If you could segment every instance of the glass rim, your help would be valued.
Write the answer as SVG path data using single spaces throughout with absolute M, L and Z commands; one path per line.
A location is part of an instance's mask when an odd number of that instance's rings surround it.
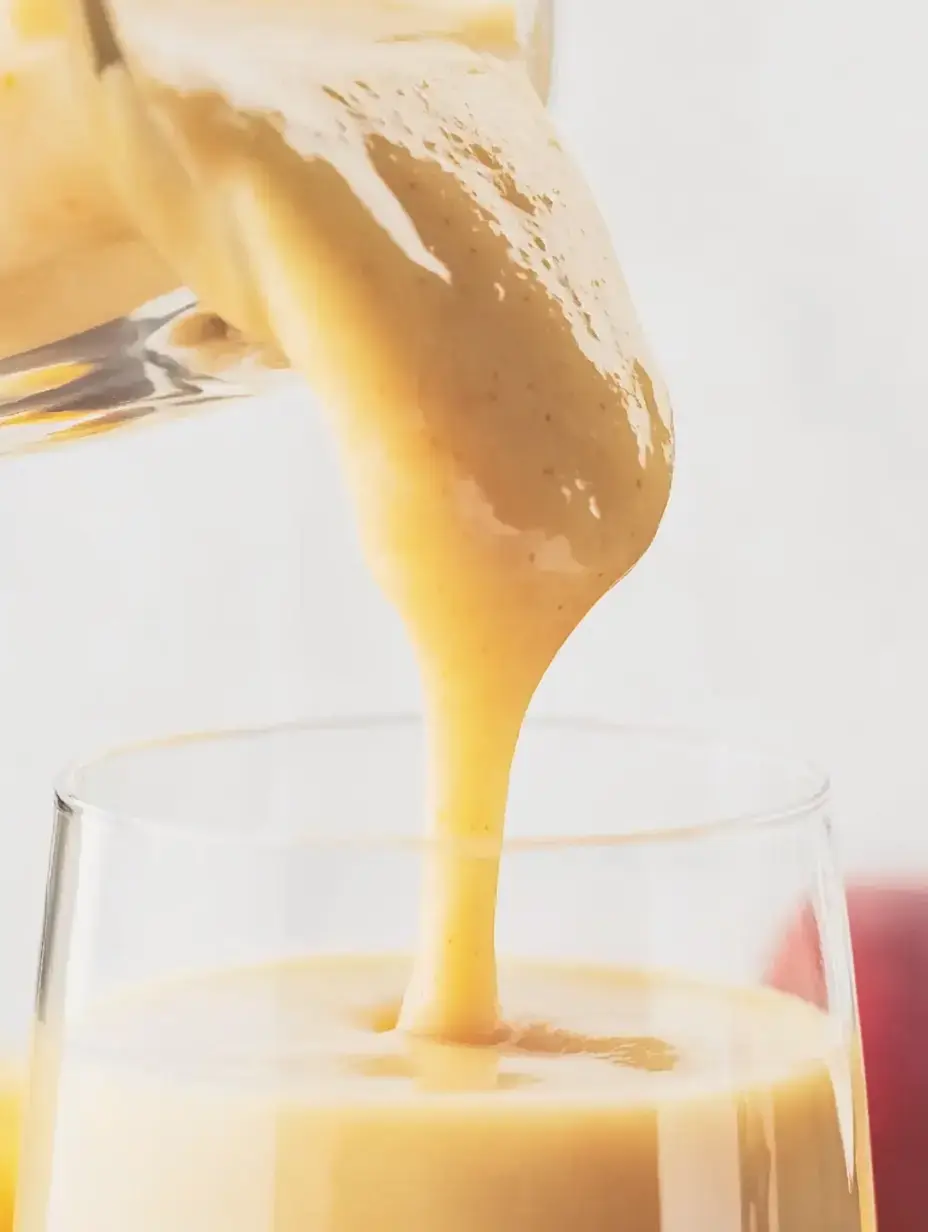
M 791 754 L 775 752 L 696 726 L 624 722 L 597 717 L 540 715 L 527 718 L 519 738 L 527 732 L 646 739 L 655 747 L 697 750 L 784 771 L 784 778 L 797 784 L 774 806 L 721 814 L 711 819 L 648 828 L 640 820 L 605 832 L 503 837 L 503 853 L 587 848 L 592 849 L 691 841 L 751 833 L 800 823 L 817 815 L 830 799 L 831 779 L 815 762 Z M 257 726 L 187 732 L 127 743 L 95 756 L 73 762 L 54 779 L 55 808 L 66 814 L 112 830 L 131 831 L 143 836 L 195 841 L 221 847 L 275 848 L 307 846 L 322 849 L 417 850 L 449 845 L 449 841 L 413 831 L 368 835 L 311 832 L 298 828 L 275 832 L 257 832 L 200 830 L 187 823 L 100 806 L 80 790 L 81 775 L 137 754 L 188 748 L 197 744 L 219 744 L 266 739 L 303 733 L 358 735 L 378 732 L 425 731 L 424 719 L 413 712 L 333 715 Z M 471 846 L 486 847 L 477 840 Z

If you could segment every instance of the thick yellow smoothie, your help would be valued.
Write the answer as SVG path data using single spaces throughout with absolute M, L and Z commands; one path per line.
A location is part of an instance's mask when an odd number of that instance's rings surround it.
M 671 412 L 595 203 L 553 128 L 526 64 L 511 5 L 467 0 L 133 0 L 114 6 L 128 62 L 93 63 L 74 1 L 46 11 L 20 3 L 17 21 L 60 38 L 59 18 L 72 14 L 71 90 L 125 232 L 248 344 L 299 371 L 325 404 L 371 568 L 403 617 L 419 659 L 430 738 L 429 826 L 433 837 L 417 952 L 409 962 L 319 961 L 169 987 L 106 1009 L 62 1041 L 40 1031 L 19 1232 L 859 1232 L 849 1056 L 826 1017 L 781 995 L 701 988 L 646 974 L 498 967 L 494 941 L 497 880 L 511 761 L 530 698 L 565 639 L 650 546 L 668 501 L 673 463 Z
M 431 826 L 445 855 L 435 859 L 423 912 L 420 954 L 401 1014 L 405 1029 L 465 1041 L 492 1040 L 499 1029 L 493 943 L 496 865 L 459 856 L 467 842 L 501 843 L 511 757 L 532 695 L 559 648 L 597 601 L 638 561 L 657 531 L 669 494 L 673 455 L 669 404 L 637 323 L 605 226 L 520 59 L 511 6 L 452 0 L 437 4 L 318 0 L 263 10 L 248 0 L 187 6 L 181 23 L 173 0 L 138 2 L 120 7 L 121 33 L 132 60 L 94 75 L 88 56 L 85 91 L 113 182 L 140 232 L 208 306 L 255 344 L 278 349 L 320 395 L 341 452 L 370 566 L 400 610 L 418 654 L 432 747 Z
M 59 1057 L 52 1189 L 24 1190 L 19 1228 L 26 1232 L 558 1232 L 859 1232 L 854 1160 L 845 1153 L 851 1070 L 833 1025 L 817 1011 L 779 993 L 729 991 L 631 972 L 500 966 L 501 998 L 515 1031 L 509 1043 L 494 1049 L 444 1045 L 393 1030 L 409 965 L 388 960 L 322 960 L 167 986 L 97 1014 Z

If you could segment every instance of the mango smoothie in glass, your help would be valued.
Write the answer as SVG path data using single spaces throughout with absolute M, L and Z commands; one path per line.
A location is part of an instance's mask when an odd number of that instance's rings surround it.
M 808 768 L 693 735 L 586 724 L 528 723 L 516 754 L 496 913 L 499 1015 L 494 1041 L 464 1042 L 401 1028 L 401 1011 L 417 958 L 435 851 L 418 826 L 430 750 L 418 722 L 361 719 L 185 739 L 120 751 L 72 773 L 59 789 L 18 1221 L 20 1231 L 335 1232 L 601 1231 L 621 1227 L 637 1232 L 870 1232 L 867 1139 L 844 903 L 829 845 L 826 782 Z M 826 1011 L 763 987 L 760 976 L 789 904 L 807 897 L 815 904 L 829 995 Z M 496 845 L 474 841 L 441 852 L 462 870 L 498 866 Z
M 629 1229 L 633 1232 L 871 1232 L 865 1119 L 846 931 L 829 855 L 822 784 L 749 755 L 629 733 L 524 727 L 531 697 L 566 638 L 650 547 L 668 502 L 674 459 L 671 409 L 594 201 L 547 114 L 538 10 L 470 0 L 246 0 L 71 2 L 15 9 L 17 30 L 63 55 L 65 100 L 92 148 L 111 239 L 136 255 L 115 260 L 122 292 L 143 284 L 133 261 L 196 295 L 197 309 L 148 313 L 162 339 L 145 362 L 168 376 L 169 404 L 194 371 L 188 395 L 286 372 L 312 389 L 323 407 L 370 570 L 402 617 L 419 665 L 426 725 L 309 727 L 175 741 L 121 752 L 77 772 L 61 789 L 48 895 L 17 1226 L 23 1232 L 161 1228 L 430 1232 Z M 815 887 L 834 992 L 826 1013 L 756 986 L 766 921 Z M 46 350 L 9 377 L 44 368 L 50 389 L 13 388 L 19 425 L 47 427 L 50 398 L 94 373 L 62 372 Z M 119 426 L 124 417 L 78 406 L 77 434 Z

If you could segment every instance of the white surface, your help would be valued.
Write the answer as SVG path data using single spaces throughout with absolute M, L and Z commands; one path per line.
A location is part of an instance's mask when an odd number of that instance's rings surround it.
M 928 283 L 928 178 L 923 129 L 928 100 L 917 11 L 902 0 L 871 6 L 850 0 L 787 0 L 773 7 L 667 0 L 618 5 L 602 0 L 568 0 L 563 24 L 559 113 L 603 200 L 644 321 L 673 390 L 679 430 L 679 479 L 665 530 L 644 565 L 591 619 L 558 662 L 539 699 L 541 709 L 747 728 L 807 749 L 833 770 L 842 842 L 851 865 L 865 869 L 928 866 L 923 716 L 928 678 L 928 603 L 923 544 L 928 523 L 924 284 Z M 276 719 L 312 712 L 408 708 L 417 702 L 412 665 L 399 629 L 363 574 L 322 435 L 299 408 L 277 407 L 262 419 L 237 409 L 59 454 L 5 464 L 0 493 L 0 880 L 0 1034 L 18 1032 L 28 1009 L 50 817 L 49 777 L 70 756 L 165 730 Z

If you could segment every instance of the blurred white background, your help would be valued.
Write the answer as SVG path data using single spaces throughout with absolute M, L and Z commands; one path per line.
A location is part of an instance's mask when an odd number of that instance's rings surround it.
M 679 430 L 679 479 L 665 529 L 644 564 L 588 621 L 553 670 L 537 702 L 542 711 L 699 723 L 806 750 L 833 770 L 841 845 L 849 866 L 861 872 L 928 869 L 928 774 L 922 748 L 928 673 L 928 590 L 924 563 L 928 516 L 924 284 L 928 284 L 928 158 L 924 138 L 928 100 L 920 12 L 906 0 L 785 0 L 774 6 L 683 0 L 566 0 L 561 25 L 556 109 L 605 206 L 642 317 L 674 394 Z M 0 551 L 0 1038 L 20 1038 L 28 1015 L 51 814 L 50 778 L 64 762 L 113 743 L 181 729 L 291 718 L 301 714 L 413 708 L 418 698 L 412 662 L 395 619 L 364 575 L 323 434 L 301 405 L 211 411 L 197 419 L 3 464 Z

